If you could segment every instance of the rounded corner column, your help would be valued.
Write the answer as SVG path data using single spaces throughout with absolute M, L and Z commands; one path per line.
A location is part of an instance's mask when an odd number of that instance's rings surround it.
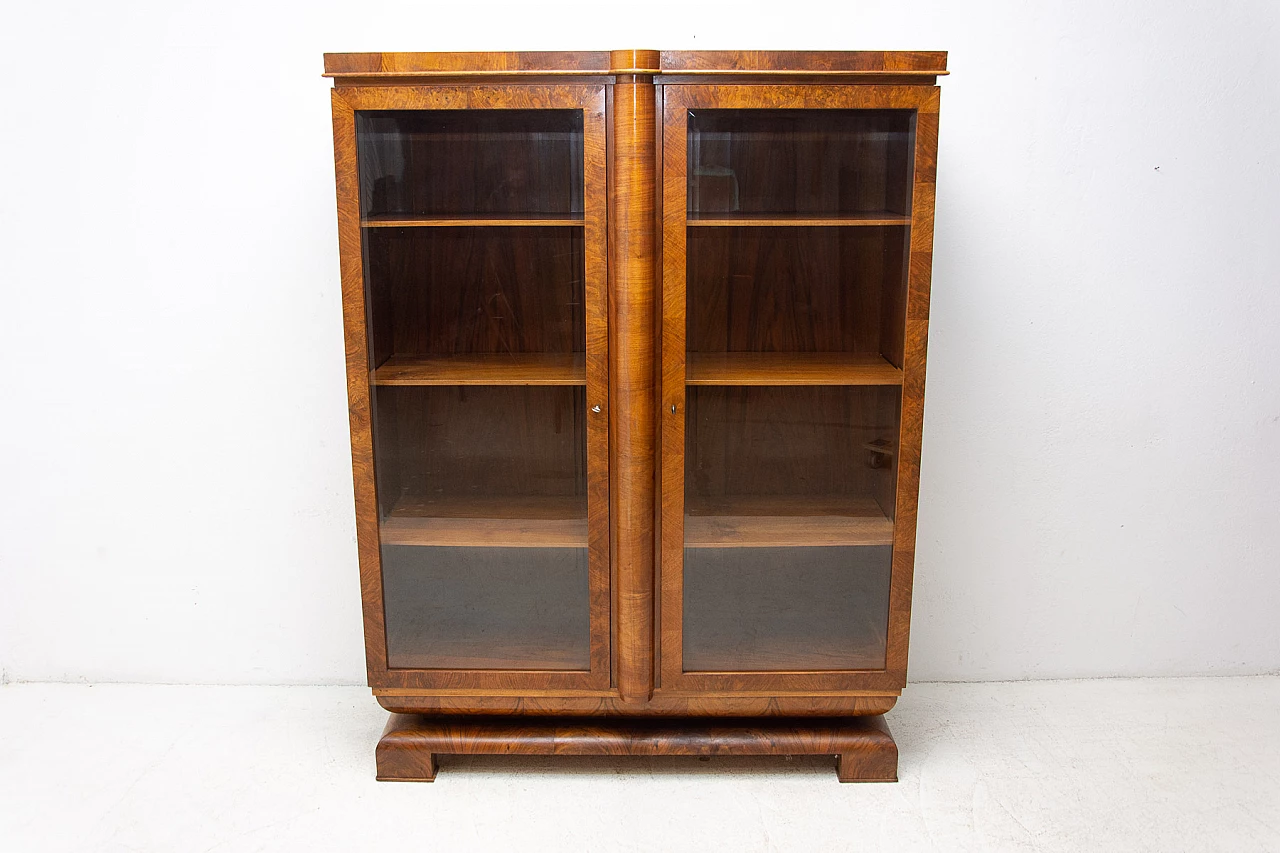
M 624 702 L 645 702 L 652 697 L 654 678 L 654 605 L 655 381 L 655 218 L 657 183 L 655 159 L 655 91 L 653 78 L 659 58 L 657 51 L 613 51 L 611 62 L 616 79 L 613 92 L 613 187 L 610 211 L 611 319 L 610 354 L 613 402 L 612 410 L 612 524 L 617 572 L 617 689 Z

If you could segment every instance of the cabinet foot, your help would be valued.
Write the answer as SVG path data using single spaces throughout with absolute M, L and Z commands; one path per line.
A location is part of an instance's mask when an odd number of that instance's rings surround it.
M 376 749 L 377 780 L 382 781 L 408 781 L 431 782 L 435 780 L 437 769 L 436 755 L 432 744 L 416 736 L 416 732 L 413 728 L 405 726 L 406 715 L 392 714 L 385 728 Z
M 864 718 L 869 725 L 863 737 L 837 755 L 837 777 L 840 782 L 897 782 L 898 749 L 882 716 Z
M 459 717 L 392 714 L 377 748 L 377 779 L 387 781 L 434 781 L 438 754 L 601 755 L 625 756 L 834 755 L 837 759 L 837 778 L 842 782 L 896 782 L 897 748 L 883 717 L 711 719 L 482 717 Z

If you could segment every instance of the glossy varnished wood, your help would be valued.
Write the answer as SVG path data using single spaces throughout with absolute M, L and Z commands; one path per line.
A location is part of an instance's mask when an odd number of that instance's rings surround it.
M 614 554 L 617 564 L 617 686 L 624 700 L 647 699 L 653 690 L 654 448 L 654 317 L 655 291 L 653 214 L 655 201 L 654 146 L 655 131 L 654 88 L 650 78 L 637 76 L 613 88 L 614 151 L 612 185 L 612 333 L 610 345 L 613 407 L 612 433 Z M 634 62 L 635 57 L 620 56 L 620 63 Z
M 842 782 L 867 781 L 896 782 L 897 748 L 882 717 L 858 717 L 827 720 L 798 719 L 696 721 L 689 718 L 608 721 L 547 718 L 495 718 L 435 717 L 393 714 L 376 749 L 379 780 L 434 781 L 437 754 L 673 756 L 762 755 L 836 755 L 838 779 Z
M 685 548 L 766 548 L 816 546 L 888 545 L 893 543 L 893 525 L 875 501 L 838 495 L 826 496 L 777 496 L 706 499 L 686 506 Z
M 431 546 L 545 547 L 559 548 L 588 547 L 587 501 L 585 497 L 529 497 L 517 498 L 400 500 L 391 507 L 381 526 L 381 540 L 383 544 Z
M 899 73 L 908 72 L 930 75 L 946 74 L 947 53 L 938 51 L 735 51 L 661 51 L 661 68 L 664 73 L 674 74 L 741 73 L 745 72 L 782 75 L 815 74 Z
M 328 53 L 324 55 L 324 77 L 411 74 L 448 74 L 469 76 L 496 73 L 540 74 L 554 72 L 606 74 L 611 66 L 609 51 L 554 51 L 548 52 L 402 52 Z
M 897 695 L 832 695 L 814 691 L 799 695 L 764 696 L 747 694 L 685 695 L 657 690 L 648 701 L 626 703 L 615 695 L 557 694 L 513 696 L 489 695 L 456 695 L 442 692 L 430 695 L 385 691 L 377 693 L 378 702 L 387 710 L 399 713 L 441 714 L 612 716 L 677 716 L 686 715 L 703 717 L 746 716 L 872 716 L 887 713 L 896 703 Z
M 853 213 L 836 216 L 828 216 L 812 214 L 800 214 L 788 216 L 759 214 L 690 213 L 687 224 L 692 227 L 733 227 L 744 226 L 767 227 L 810 227 L 814 226 L 837 227 L 902 225 L 910 223 L 910 217 L 900 214 L 886 211 L 876 212 Z
M 402 715 L 392 714 L 384 728 L 383 732 L 375 751 L 376 777 L 379 781 L 434 781 L 437 770 L 433 743 L 419 737 L 414 729 L 406 725 Z
M 585 356 L 581 353 L 469 353 L 464 354 L 433 356 L 391 356 L 374 370 L 371 380 L 374 385 L 395 386 L 466 385 L 586 385 Z
M 729 353 L 691 353 L 687 355 L 687 385 L 902 385 L 902 372 L 880 356 L 855 353 L 826 352 L 778 353 L 733 352 Z
M 384 214 L 367 217 L 362 220 L 362 226 L 370 228 L 437 227 L 467 227 L 490 226 L 521 227 L 543 227 L 582 223 L 581 217 L 575 214 L 564 214 L 555 216 L 545 215 L 532 216 L 525 214 L 470 216 L 465 217 L 453 216 L 426 217 L 414 214 Z
M 339 243 L 353 478 L 367 673 L 370 686 L 379 686 L 387 669 L 386 658 L 385 619 L 383 610 L 376 485 L 373 450 L 371 405 L 368 378 L 370 369 L 360 216 L 360 188 L 354 110 L 346 99 L 335 89 L 331 98 L 335 159 Z
M 913 198 L 903 341 L 903 378 L 899 443 L 895 463 L 898 471 L 895 501 L 895 531 L 890 609 L 887 670 L 899 685 L 906 682 L 916 537 L 932 261 L 940 90 L 926 89 L 916 116 Z
M 938 51 L 662 51 L 634 49 L 596 52 L 332 53 L 324 55 L 324 76 L 334 78 L 336 87 L 410 81 L 426 83 L 442 80 L 535 80 L 574 77 L 630 76 L 635 75 L 655 76 L 660 83 L 712 78 L 727 81 L 794 79 L 819 82 L 860 80 L 870 83 L 890 80 L 932 83 L 935 77 L 947 74 L 947 53 Z
M 383 521 L 381 539 L 383 544 L 428 546 L 562 548 L 585 547 L 588 536 L 587 518 L 551 518 L 461 517 L 410 517 L 393 515 Z

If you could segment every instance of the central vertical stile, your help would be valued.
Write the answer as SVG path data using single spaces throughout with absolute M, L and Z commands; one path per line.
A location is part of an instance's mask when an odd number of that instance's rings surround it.
M 654 208 L 656 196 L 654 78 L 658 56 L 654 51 L 615 51 L 612 55 L 614 86 L 614 171 L 611 203 L 612 267 L 611 283 L 612 333 L 610 349 L 614 398 L 612 426 L 613 514 L 617 569 L 617 686 L 623 701 L 646 701 L 653 690 L 654 484 L 654 389 L 653 385 L 655 277 L 652 261 L 655 249 Z

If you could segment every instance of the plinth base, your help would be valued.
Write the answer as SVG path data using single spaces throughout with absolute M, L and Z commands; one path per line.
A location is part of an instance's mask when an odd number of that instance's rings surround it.
M 882 716 L 835 718 L 681 719 L 450 717 L 392 714 L 376 750 L 377 779 L 387 781 L 434 781 L 437 754 L 586 755 L 639 756 L 794 755 L 836 755 L 839 782 L 896 782 L 897 747 Z

